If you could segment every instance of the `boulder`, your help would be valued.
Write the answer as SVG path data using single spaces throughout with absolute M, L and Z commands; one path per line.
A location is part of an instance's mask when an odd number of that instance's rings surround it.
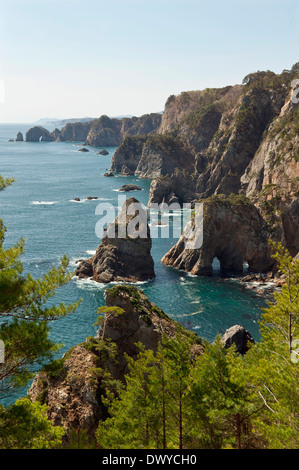
M 243 327 L 239 325 L 234 325 L 225 331 L 224 335 L 222 337 L 222 342 L 225 348 L 228 348 L 234 344 L 238 353 L 244 354 L 248 351 L 249 347 L 248 343 L 255 343 L 250 333 Z
M 104 149 L 102 150 L 97 153 L 98 155 L 102 155 L 105 156 L 109 154 L 110 153 L 106 150 Z
M 81 148 L 77 151 L 82 152 L 88 152 L 90 151 L 86 148 L 84 147 L 82 148 Z
M 121 174 L 124 176 L 132 176 L 134 175 L 134 171 L 129 168 L 125 165 L 123 165 L 121 169 Z
M 133 184 L 127 184 L 129 185 L 124 185 L 118 190 L 124 192 L 136 191 L 140 191 L 143 189 L 138 186 Z
M 95 255 L 88 260 L 80 263 L 75 273 L 79 278 L 90 277 L 94 280 L 101 283 L 108 283 L 115 281 L 135 282 L 148 280 L 155 277 L 154 264 L 151 254 L 151 248 L 152 244 L 149 227 L 147 221 L 147 215 L 141 204 L 134 198 L 129 198 L 123 205 L 113 224 L 109 224 L 103 232 L 102 240 L 96 251 Z M 128 229 L 135 220 L 138 224 L 138 234 L 129 233 Z M 128 215 L 131 204 L 135 204 L 134 211 L 134 215 Z
M 104 177 L 114 177 L 115 175 L 110 171 L 109 173 L 105 172 L 107 173 L 104 173 Z

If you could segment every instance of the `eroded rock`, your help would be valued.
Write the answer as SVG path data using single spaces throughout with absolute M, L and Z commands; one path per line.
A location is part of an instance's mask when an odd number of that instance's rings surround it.
M 141 204 L 134 198 L 129 198 L 123 205 L 114 223 L 108 225 L 107 229 L 103 231 L 103 237 L 101 243 L 98 247 L 95 255 L 88 260 L 80 263 L 76 271 L 76 275 L 80 277 L 90 277 L 97 282 L 108 283 L 114 281 L 120 281 L 131 282 L 144 281 L 155 277 L 154 264 L 151 254 L 151 248 L 152 244 L 149 227 L 147 223 L 147 215 Z M 128 228 L 135 216 L 140 216 L 137 231 L 141 234 L 135 238 L 130 236 L 128 232 Z M 138 210 L 134 208 L 134 215 L 129 215 L 130 208 L 131 204 L 136 204 Z

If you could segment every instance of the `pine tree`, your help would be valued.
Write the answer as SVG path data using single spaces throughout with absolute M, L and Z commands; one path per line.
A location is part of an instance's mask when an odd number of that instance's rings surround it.
M 60 346 L 49 339 L 49 321 L 58 319 L 75 311 L 80 301 L 68 306 L 64 304 L 54 305 L 50 300 L 54 295 L 57 289 L 67 284 L 73 275 L 67 273 L 68 259 L 64 255 L 58 268 L 53 268 L 40 279 L 35 279 L 29 274 L 24 273 L 21 259 L 24 249 L 24 240 L 20 240 L 16 245 L 5 248 L 4 240 L 6 229 L 0 219 L 0 336 L 1 344 L 4 348 L 4 360 L 0 365 L 0 398 L 4 398 L 10 394 L 12 390 L 26 385 L 36 369 L 40 364 L 51 359 L 53 354 Z M 51 425 L 46 419 L 46 410 L 38 405 L 19 400 L 15 404 L 8 408 L 1 406 L 0 411 L 1 447 L 47 447 L 58 443 L 61 436 L 61 428 L 52 429 Z M 11 184 L 13 180 L 0 177 L 0 191 Z M 49 438 L 48 444 L 45 435 Z M 39 419 L 41 427 L 37 424 Z M 39 439 L 39 434 L 44 439 Z
M 260 434 L 267 447 L 275 449 L 279 448 L 286 449 L 299 448 L 299 368 L 298 359 L 294 346 L 299 338 L 298 322 L 299 318 L 299 262 L 293 259 L 280 243 L 271 243 L 275 251 L 274 257 L 277 261 L 279 270 L 285 275 L 285 282 L 280 291 L 274 293 L 274 300 L 264 312 L 260 323 L 261 331 L 261 341 L 247 353 L 242 365 L 235 373 L 252 392 L 252 400 L 262 405 L 262 410 L 252 423 Z
M 198 359 L 190 374 L 191 404 L 197 424 L 194 435 L 195 440 L 194 444 L 200 448 L 235 448 L 239 449 L 248 447 L 248 442 L 253 438 L 251 426 L 251 417 L 260 410 L 260 406 L 251 401 L 251 395 L 244 384 L 235 380 L 232 366 L 238 359 L 239 355 L 232 349 L 228 350 L 223 347 L 221 337 L 217 337 L 214 343 L 207 346 L 204 353 Z

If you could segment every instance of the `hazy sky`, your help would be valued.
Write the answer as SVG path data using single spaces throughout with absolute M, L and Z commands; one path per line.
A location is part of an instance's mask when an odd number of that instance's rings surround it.
M 5 102 L 0 104 L 0 122 L 32 122 L 44 117 L 59 118 L 129 114 L 140 115 L 145 113 L 162 111 L 167 97 L 185 91 L 241 83 L 244 76 L 252 71 L 269 69 L 279 73 L 299 61 L 299 0 L 59 0 L 58 0 L 0 0 L 0 102 L 4 82 L 5 88 Z

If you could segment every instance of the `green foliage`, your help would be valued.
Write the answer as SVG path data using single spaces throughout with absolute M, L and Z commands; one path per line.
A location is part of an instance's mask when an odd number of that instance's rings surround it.
M 53 354 L 60 346 L 50 341 L 48 323 L 75 311 L 80 301 L 68 306 L 64 304 L 56 305 L 50 302 L 57 289 L 67 284 L 73 275 L 67 273 L 68 261 L 66 256 L 62 258 L 60 266 L 53 268 L 40 279 L 35 279 L 29 274 L 24 274 L 21 259 L 24 249 L 24 240 L 6 249 L 4 243 L 5 227 L 0 220 L 0 339 L 5 343 L 5 362 L 0 364 L 0 387 L 1 397 L 5 397 L 14 389 L 26 385 L 33 376 L 37 367 L 51 359 Z M 61 436 L 61 428 L 53 428 L 47 420 L 45 409 L 39 403 L 31 404 L 28 400 L 18 401 L 8 409 L 1 408 L 0 424 L 1 430 L 1 436 L 0 440 L 2 447 L 35 448 L 56 446 Z M 48 366 L 50 375 L 59 375 L 62 364 L 60 359 Z M 0 191 L 12 183 L 13 179 L 7 180 L 0 177 Z
M 198 202 L 205 203 L 215 203 L 224 205 L 227 207 L 242 205 L 252 204 L 252 201 L 248 197 L 243 194 L 238 194 L 232 193 L 228 195 L 222 194 L 214 194 L 208 198 L 202 199 Z
M 174 96 L 173 94 L 169 96 L 165 104 L 165 108 L 167 108 L 170 104 L 174 102 L 176 97 L 175 98 L 175 94 Z
M 281 245 L 272 243 L 275 258 L 287 281 L 280 291 L 274 294 L 274 301 L 263 313 L 261 323 L 261 341 L 252 345 L 245 355 L 236 354 L 234 348 L 224 349 L 220 336 L 211 344 L 206 344 L 203 352 L 195 360 L 190 352 L 193 341 L 182 334 L 174 339 L 164 339 L 157 352 L 147 351 L 140 344 L 140 354 L 136 361 L 128 357 L 130 372 L 126 378 L 126 387 L 108 404 L 109 418 L 99 424 L 97 435 L 98 445 L 103 448 L 181 448 L 231 449 L 248 448 L 299 448 L 299 381 L 298 356 L 293 341 L 299 339 L 299 262 L 293 260 Z
M 75 429 L 71 429 L 68 434 L 68 438 L 67 443 L 63 445 L 64 450 L 65 449 L 92 449 L 96 448 L 96 444 L 93 438 L 92 440 L 86 429 L 83 429 L 79 427 L 79 428 Z
M 66 374 L 66 370 L 64 364 L 64 359 L 60 358 L 62 359 L 57 359 L 51 362 L 44 366 L 43 370 L 47 375 L 50 379 L 54 379 L 54 380 L 63 378 Z
M 188 384 L 188 372 L 191 366 L 190 351 L 190 343 L 180 337 L 180 341 L 164 340 L 163 348 L 161 344 L 156 354 L 150 350 L 146 350 L 140 345 L 140 353 L 137 360 L 127 357 L 131 373 L 126 378 L 126 387 L 112 403 L 109 408 L 110 418 L 100 424 L 97 433 L 98 444 L 102 448 L 183 448 L 184 428 L 188 426 L 187 407 L 185 413 L 184 402 L 187 394 Z
M 0 174 L 0 191 L 4 189 L 8 186 L 12 184 L 15 180 L 12 178 L 6 178 L 8 179 L 3 178 Z
M 65 431 L 62 427 L 56 426 L 52 426 L 47 417 L 47 406 L 39 404 L 38 402 L 31 403 L 27 397 L 23 399 L 18 399 L 15 403 L 8 408 L 0 407 L 0 448 L 5 449 L 50 449 L 60 447 Z
M 165 134 L 158 134 L 147 137 L 146 144 L 152 146 L 156 149 L 167 155 L 174 155 L 181 150 L 182 144 L 180 138 L 173 133 L 169 133 Z
M 285 282 L 282 287 L 280 292 L 274 292 L 274 302 L 271 302 L 268 308 L 264 310 L 263 321 L 263 329 L 268 332 L 267 324 L 271 324 L 271 335 L 278 334 L 280 339 L 287 345 L 290 354 L 292 354 L 292 343 L 294 339 L 299 339 L 299 262 L 296 262 L 289 254 L 287 250 L 283 247 L 281 243 L 275 243 L 271 241 L 270 243 L 274 252 L 273 258 L 277 261 L 280 270 L 285 277 Z

